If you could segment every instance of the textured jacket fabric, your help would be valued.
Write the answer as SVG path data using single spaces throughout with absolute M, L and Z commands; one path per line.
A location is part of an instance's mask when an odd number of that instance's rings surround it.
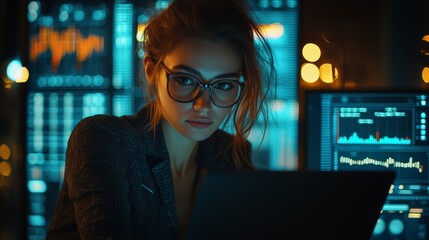
M 66 153 L 66 162 L 64 179 L 54 215 L 49 225 L 46 239 L 122 239 L 160 239 L 164 240 L 175 239 L 179 236 L 179 228 L 175 204 L 175 196 L 169 158 L 161 126 L 153 130 L 147 130 L 148 115 L 147 107 L 132 116 L 117 117 L 105 115 L 98 115 L 81 120 L 70 136 Z M 232 140 L 232 136 L 218 129 L 212 136 L 200 143 L 197 155 L 198 173 L 202 168 L 235 169 L 227 146 Z

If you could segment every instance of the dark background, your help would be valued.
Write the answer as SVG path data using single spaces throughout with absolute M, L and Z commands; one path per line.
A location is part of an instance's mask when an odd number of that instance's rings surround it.
M 422 42 L 422 37 L 429 34 L 429 1 L 425 0 L 410 1 L 406 2 L 395 0 L 382 0 L 374 1 L 366 0 L 355 2 L 332 0 L 317 1 L 313 0 L 300 0 L 300 24 L 299 28 L 300 34 L 299 49 L 306 43 L 311 42 L 318 44 L 322 51 L 322 59 L 334 63 L 340 70 L 340 84 L 336 87 L 341 88 L 428 88 L 428 84 L 422 82 L 421 73 L 423 66 L 429 66 L 429 56 L 422 54 L 423 49 L 426 53 L 429 48 L 428 43 Z M 301 88 L 309 88 L 332 87 L 317 83 L 310 85 L 301 84 Z
M 26 62 L 25 58 L 27 49 L 26 44 L 26 1 L 14 1 L 7 0 L 5 1 L 0 1 L 0 73 L 2 77 L 0 80 L 0 145 L 7 144 L 11 149 L 11 155 L 8 161 L 12 167 L 12 171 L 11 175 L 7 177 L 0 175 L 0 239 L 24 239 L 26 234 L 26 218 L 25 214 L 27 206 L 26 201 L 25 170 L 25 150 L 24 146 L 25 140 L 25 110 L 26 88 L 26 84 L 11 84 L 7 90 L 5 86 L 9 84 L 2 79 L 5 73 L 6 65 L 11 59 L 20 59 L 24 66 L 26 66 Z
M 429 45 L 421 41 L 422 36 L 429 34 L 429 1 L 425 0 L 402 1 L 396 0 L 366 0 L 355 2 L 339 0 L 302 0 L 298 3 L 300 8 L 299 19 L 299 32 L 298 53 L 305 43 L 310 42 L 319 43 L 325 54 L 322 56 L 337 64 L 341 72 L 340 84 L 334 87 L 339 88 L 410 88 L 429 89 L 429 84 L 423 82 L 421 78 L 421 70 L 423 66 L 429 66 L 429 56 L 422 54 L 422 50 L 429 52 Z M 25 116 L 26 84 L 14 84 L 10 85 L 0 78 L 0 145 L 6 143 L 11 146 L 16 146 L 9 160 L 13 167 L 12 175 L 7 178 L 0 176 L 0 239 L 20 239 L 26 236 L 26 213 L 25 155 L 24 149 L 26 120 Z M 20 58 L 25 67 L 27 63 L 27 39 L 26 28 L 27 0 L 0 0 L 0 74 L 5 74 L 5 64 L 15 58 Z M 298 79 L 301 91 L 308 88 L 333 88 L 329 85 L 319 84 L 310 85 L 304 84 Z M 300 64 L 303 60 L 298 56 L 297 60 Z M 5 85 L 11 87 L 6 90 Z

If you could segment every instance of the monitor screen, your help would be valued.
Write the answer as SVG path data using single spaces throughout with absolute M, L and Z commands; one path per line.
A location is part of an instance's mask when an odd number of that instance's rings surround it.
M 377 170 L 396 171 L 397 175 L 373 233 L 372 239 L 427 239 L 429 235 L 429 142 L 428 138 L 429 92 L 421 90 L 306 90 L 301 94 L 300 111 L 300 155 L 299 168 L 306 170 L 334 171 Z

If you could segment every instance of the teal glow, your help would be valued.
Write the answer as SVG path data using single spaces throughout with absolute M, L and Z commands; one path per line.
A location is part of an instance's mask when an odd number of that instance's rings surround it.
M 29 192 L 34 193 L 42 193 L 46 192 L 47 188 L 45 181 L 39 180 L 31 180 L 29 181 L 28 182 L 27 187 L 29 191 Z
M 76 10 L 74 13 L 73 17 L 75 21 L 80 21 L 84 20 L 85 16 L 85 13 L 81 10 Z
M 382 211 L 408 211 L 409 209 L 409 205 L 407 204 L 385 204 L 382 209 L 384 210 Z
M 386 228 L 386 224 L 384 220 L 382 219 L 378 219 L 375 227 L 373 233 L 375 235 L 379 235 L 384 232 Z
M 297 6 L 297 0 L 286 0 L 286 3 L 287 7 L 292 8 L 296 8 Z
M 39 19 L 38 24 L 39 22 L 40 26 L 53 26 L 53 17 L 49 16 L 41 16 Z
M 44 163 L 45 162 L 45 158 L 43 154 L 41 153 L 29 153 L 27 156 L 27 163 L 30 165 L 40 165 Z
M 423 186 L 417 185 L 409 185 L 409 189 L 414 190 L 421 190 L 421 187 Z
M 132 114 L 132 107 L 133 99 L 131 95 L 115 95 L 113 98 L 113 114 L 117 116 L 129 115 Z
M 404 230 L 404 224 L 401 220 L 397 219 L 393 219 L 389 224 L 389 230 L 392 234 L 397 235 L 401 234 Z
M 18 77 L 19 71 L 22 66 L 21 62 L 18 60 L 13 60 L 8 64 L 7 69 L 7 77 L 11 80 L 16 81 L 16 80 Z
M 283 7 L 283 1 L 279 0 L 272 0 L 271 5 L 275 8 L 279 8 Z
M 101 21 L 105 20 L 106 16 L 106 10 L 104 9 L 100 9 L 93 11 L 92 15 L 92 19 L 96 21 Z
M 112 81 L 113 87 L 117 89 L 126 88 L 131 88 L 133 84 L 134 77 L 133 76 L 134 71 L 133 54 L 133 23 L 134 13 L 132 4 L 115 4 L 114 17 L 114 34 L 113 63 L 113 77 Z
M 63 12 L 60 12 L 59 17 L 58 16 L 59 21 L 64 22 L 68 20 L 69 18 L 69 13 L 65 11 L 61 11 Z
M 28 218 L 29 225 L 33 226 L 37 226 L 39 227 L 44 226 L 46 225 L 46 221 L 44 217 L 41 215 L 29 215 Z

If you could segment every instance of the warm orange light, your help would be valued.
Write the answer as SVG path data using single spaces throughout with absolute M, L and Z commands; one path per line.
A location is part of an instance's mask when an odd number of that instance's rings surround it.
M 27 68 L 26 67 L 23 67 L 19 68 L 17 73 L 16 76 L 16 80 L 14 80 L 18 83 L 22 83 L 27 82 L 27 81 L 29 78 L 29 72 Z
M 314 62 L 318 60 L 321 56 L 321 51 L 319 47 L 316 44 L 312 43 L 308 43 L 303 47 L 302 52 L 302 54 L 305 60 L 306 60 L 310 62 Z
M 429 67 L 424 67 L 422 71 L 422 78 L 425 83 L 429 83 Z
M 6 144 L 2 144 L 0 147 L 0 158 L 4 160 L 8 160 L 10 157 L 11 153 L 10 149 Z
M 421 208 L 410 208 L 409 212 L 412 213 L 423 213 L 423 209 Z
M 306 63 L 302 65 L 301 70 L 301 77 L 305 82 L 312 83 L 316 82 L 319 78 L 319 71 L 318 67 L 314 64 L 310 63 Z
M 94 51 L 101 52 L 104 50 L 104 38 L 96 35 L 90 34 L 87 38 L 83 37 L 79 30 L 74 27 L 70 27 L 63 31 L 61 33 L 49 27 L 43 27 L 39 29 L 39 34 L 32 38 L 30 42 L 30 60 L 34 61 L 42 54 L 50 49 L 52 53 L 51 62 L 53 71 L 57 70 L 62 58 L 67 54 L 76 53 L 76 58 L 78 65 L 91 56 Z
M 9 176 L 11 174 L 12 170 L 12 168 L 9 162 L 0 162 L 0 174 L 4 176 Z
M 263 24 L 259 25 L 259 27 L 261 31 L 267 39 L 276 39 L 281 38 L 284 34 L 284 28 L 282 24 L 280 23 L 273 23 L 269 24 Z
M 143 42 L 144 38 L 144 29 L 146 28 L 146 24 L 138 24 L 136 36 L 136 40 L 140 42 Z
M 422 44 L 421 53 L 422 53 L 427 56 L 429 56 L 429 35 L 424 35 L 426 36 L 423 36 L 422 40 Z
M 409 213 L 408 216 L 408 218 L 421 218 L 421 215 L 423 214 L 417 213 Z
M 338 69 L 333 66 L 333 65 L 329 63 L 324 63 L 326 64 L 322 64 L 319 68 L 320 74 L 320 78 L 323 82 L 328 83 L 333 83 L 337 78 L 338 80 Z

